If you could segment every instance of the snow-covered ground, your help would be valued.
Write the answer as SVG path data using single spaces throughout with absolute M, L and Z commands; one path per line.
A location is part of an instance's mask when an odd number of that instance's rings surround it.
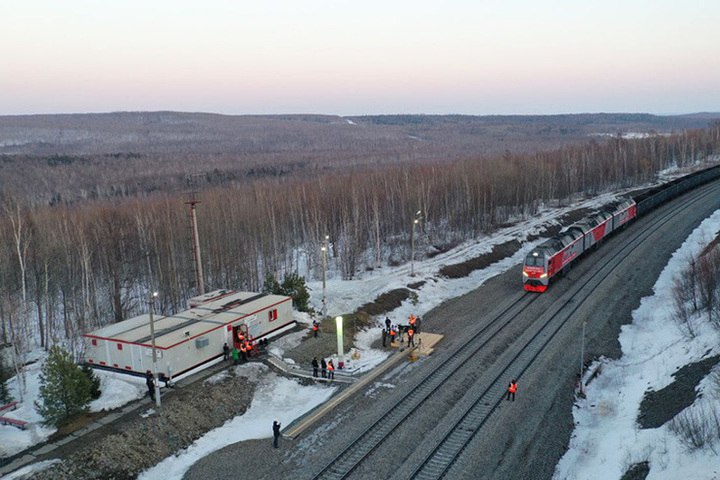
M 681 455 L 681 449 L 670 440 L 666 430 L 663 448 L 655 447 L 649 432 L 638 432 L 631 420 L 619 422 L 626 409 L 636 411 L 646 383 L 651 380 L 657 389 L 670 380 L 655 362 L 645 346 L 634 357 L 621 360 L 616 368 L 625 369 L 619 379 L 611 383 L 611 365 L 600 379 L 591 384 L 588 399 L 578 413 L 588 415 L 589 420 L 578 417 L 579 425 L 570 449 L 558 467 L 556 478 L 618 479 L 624 463 L 639 459 L 648 450 L 653 456 L 650 461 L 663 463 L 674 469 L 684 468 L 686 478 L 715 478 L 704 474 L 712 471 L 718 460 L 714 454 L 694 454 L 692 462 Z M 536 242 L 528 242 L 514 255 L 465 278 L 452 280 L 435 276 L 442 265 L 458 263 L 490 251 L 493 246 L 514 239 L 525 241 L 527 235 L 536 233 L 543 224 L 566 213 L 571 207 L 549 210 L 489 237 L 479 238 L 433 258 L 415 262 L 415 277 L 410 276 L 410 266 L 384 267 L 359 274 L 355 280 L 343 281 L 332 263 L 328 266 L 327 296 L 328 314 L 332 316 L 352 311 L 383 293 L 396 288 L 405 288 L 408 283 L 426 280 L 415 301 L 406 301 L 389 316 L 393 321 L 402 323 L 412 313 L 422 315 L 448 298 L 456 297 L 475 289 L 487 280 L 519 263 Z M 285 425 L 328 398 L 333 391 L 325 387 L 319 390 L 267 372 L 258 376 L 259 365 L 245 365 L 248 374 L 260 382 L 251 409 L 221 427 L 208 433 L 184 451 L 165 460 L 142 475 L 143 479 L 179 479 L 195 461 L 210 452 L 244 439 L 270 437 L 272 420 L 278 419 Z M 32 407 L 37 395 L 37 371 L 28 374 L 30 388 L 20 408 L 8 415 L 33 423 L 26 432 L 7 426 L 0 426 L 0 455 L 7 456 L 45 439 L 53 431 L 39 427 L 39 418 Z M 141 397 L 145 393 L 143 381 L 101 371 L 103 396 L 91 406 L 94 411 L 116 407 Z M 387 354 L 368 347 L 381 331 L 379 326 L 362 333 L 354 340 L 360 357 L 352 367 L 361 370 L 369 369 L 383 360 Z M 663 364 L 670 373 L 680 361 L 692 362 L 701 348 L 673 344 L 670 335 L 674 327 L 671 323 L 652 346 L 664 344 L 675 353 L 663 355 Z M 621 339 L 627 354 L 647 340 L 640 337 L 661 328 L 644 326 L 626 328 Z M 280 357 L 304 337 L 303 333 L 288 335 L 272 343 L 271 353 Z M 322 298 L 322 282 L 309 282 L 312 304 L 319 311 Z M 602 394 L 607 397 L 606 403 L 614 405 L 615 414 L 600 418 L 598 409 L 589 406 L 603 400 Z M 650 302 L 666 302 L 667 293 L 656 288 L 657 296 L 644 300 L 641 308 L 651 308 L 657 313 L 662 306 L 646 307 Z M 614 200 L 610 194 L 571 206 L 591 208 Z M 642 375 L 643 382 L 624 382 L 621 377 L 630 374 Z M 707 330 L 707 344 L 717 344 L 717 334 Z M 651 316 L 646 313 L 639 316 L 648 321 L 660 321 L 660 315 Z M 687 476 L 690 468 L 698 468 L 704 476 Z M 702 225 L 706 232 L 717 231 L 720 221 L 717 217 L 715 227 Z M 610 448 L 620 440 L 629 446 L 624 450 Z M 618 400 L 618 392 L 621 385 L 628 385 L 629 390 Z M 297 313 L 297 320 L 306 323 L 311 321 L 307 315 Z M 671 475 L 659 476 L 653 471 L 650 478 L 679 478 Z M 642 385 L 642 392 L 631 390 L 635 384 Z M 612 434 L 617 436 L 611 439 L 599 440 Z M 605 419 L 614 421 L 606 426 Z M 684 251 L 674 257 L 687 255 Z
M 614 361 L 602 360 L 602 373 L 587 386 L 586 399 L 577 402 L 580 408 L 573 410 L 576 427 L 569 449 L 557 466 L 554 480 L 619 479 L 630 465 L 648 460 L 650 467 L 649 480 L 675 480 L 679 479 L 708 480 L 720 480 L 720 438 L 716 435 L 715 452 L 708 448 L 700 451 L 689 451 L 669 429 L 668 424 L 652 429 L 640 429 L 637 423 L 638 411 L 645 392 L 649 389 L 659 390 L 673 382 L 672 374 L 683 366 L 720 353 L 720 333 L 705 322 L 698 327 L 698 335 L 691 340 L 683 336 L 673 318 L 673 281 L 687 265 L 690 258 L 697 255 L 720 231 L 720 210 L 700 225 L 674 254 L 654 285 L 654 295 L 644 298 L 633 314 L 633 323 L 624 327 L 619 337 L 624 356 Z M 687 409 L 701 414 L 720 408 L 720 393 L 708 377 L 700 383 L 698 399 Z M 588 370 L 595 371 L 598 362 Z

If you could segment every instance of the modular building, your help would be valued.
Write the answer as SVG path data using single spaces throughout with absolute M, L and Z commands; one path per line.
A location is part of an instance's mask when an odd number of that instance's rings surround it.
M 153 321 L 157 367 L 160 374 L 170 378 L 192 369 L 223 354 L 223 347 L 225 342 L 232 348 L 240 333 L 258 340 L 293 323 L 292 299 L 285 296 L 228 290 L 217 290 L 188 300 L 190 309 L 171 316 L 153 315 Z M 152 337 L 149 314 L 144 314 L 130 319 L 103 327 L 85 335 L 85 362 L 91 366 L 115 370 L 133 374 L 143 374 L 148 370 L 153 370 Z

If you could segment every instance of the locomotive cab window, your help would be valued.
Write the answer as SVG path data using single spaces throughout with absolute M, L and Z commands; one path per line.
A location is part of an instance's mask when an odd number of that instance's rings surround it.
M 527 256 L 525 263 L 528 266 L 544 266 L 544 264 L 543 257 L 538 255 L 539 256 L 535 256 L 531 254 Z

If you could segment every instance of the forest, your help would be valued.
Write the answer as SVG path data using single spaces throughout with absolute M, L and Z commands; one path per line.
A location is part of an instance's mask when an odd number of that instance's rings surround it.
M 4 343 L 12 343 L 21 360 L 36 340 L 46 349 L 61 341 L 80 355 L 79 336 L 84 332 L 146 312 L 148 291 L 161 292 L 155 308 L 163 314 L 184 309 L 186 300 L 197 293 L 192 258 L 188 198 L 191 190 L 196 201 L 206 289 L 226 288 L 260 291 L 267 273 L 278 277 L 300 271 L 316 280 L 321 274 L 321 247 L 327 234 L 332 246 L 330 251 L 344 279 L 381 265 L 398 265 L 409 261 L 412 224 L 418 218 L 422 221 L 415 239 L 418 258 L 452 248 L 461 242 L 491 233 L 496 228 L 535 214 L 541 207 L 568 203 L 578 198 L 650 183 L 666 168 L 702 167 L 716 160 L 720 149 L 720 122 L 714 121 L 705 128 L 628 138 L 618 135 L 595 137 L 556 148 L 459 155 L 455 158 L 430 158 L 317 168 L 317 160 L 309 157 L 285 174 L 270 174 L 285 162 L 243 165 L 244 170 L 263 168 L 264 174 L 242 175 L 228 182 L 228 172 L 216 167 L 213 154 L 193 153 L 198 164 L 175 185 L 162 189 L 163 170 L 142 154 L 117 154 L 116 161 L 126 160 L 139 169 L 143 160 L 149 163 L 144 171 L 149 183 L 159 187 L 129 194 L 121 181 L 112 181 L 124 192 L 121 196 L 109 190 L 69 201 L 47 201 L 51 185 L 36 186 L 37 196 L 26 184 L 3 188 L 0 198 L 0 334 Z M 23 157 L 49 171 L 96 160 L 77 153 L 56 152 L 49 158 L 28 153 L 4 154 L 12 163 Z M 98 181 L 70 179 L 79 188 L 91 188 Z M 214 175 L 226 180 L 206 181 Z

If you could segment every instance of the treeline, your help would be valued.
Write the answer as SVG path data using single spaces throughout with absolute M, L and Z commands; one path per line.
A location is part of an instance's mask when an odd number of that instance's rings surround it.
M 207 189 L 199 193 L 198 222 L 207 288 L 232 288 L 261 290 L 267 273 L 278 277 L 297 270 L 315 280 L 321 276 L 321 244 L 328 234 L 332 256 L 345 278 L 351 278 L 360 270 L 409 261 L 410 253 L 409 236 L 417 210 L 423 219 L 416 238 L 418 257 L 488 232 L 510 220 L 534 214 L 540 205 L 648 182 L 665 168 L 705 162 L 720 150 L 720 124 L 710 128 L 677 135 L 628 140 L 620 137 L 533 154 L 510 153 L 490 158 L 415 164 L 386 165 L 375 169 L 359 168 L 341 173 L 263 178 L 233 186 Z M 68 205 L 29 207 L 16 197 L 5 194 L 0 211 L 0 311 L 2 340 L 27 350 L 27 340 L 36 331 L 44 346 L 52 345 L 56 338 L 76 339 L 79 333 L 144 312 L 149 289 L 161 292 L 155 307 L 166 314 L 184 308 L 186 299 L 195 294 L 187 200 L 182 194 L 159 194 L 114 202 L 104 199 Z

